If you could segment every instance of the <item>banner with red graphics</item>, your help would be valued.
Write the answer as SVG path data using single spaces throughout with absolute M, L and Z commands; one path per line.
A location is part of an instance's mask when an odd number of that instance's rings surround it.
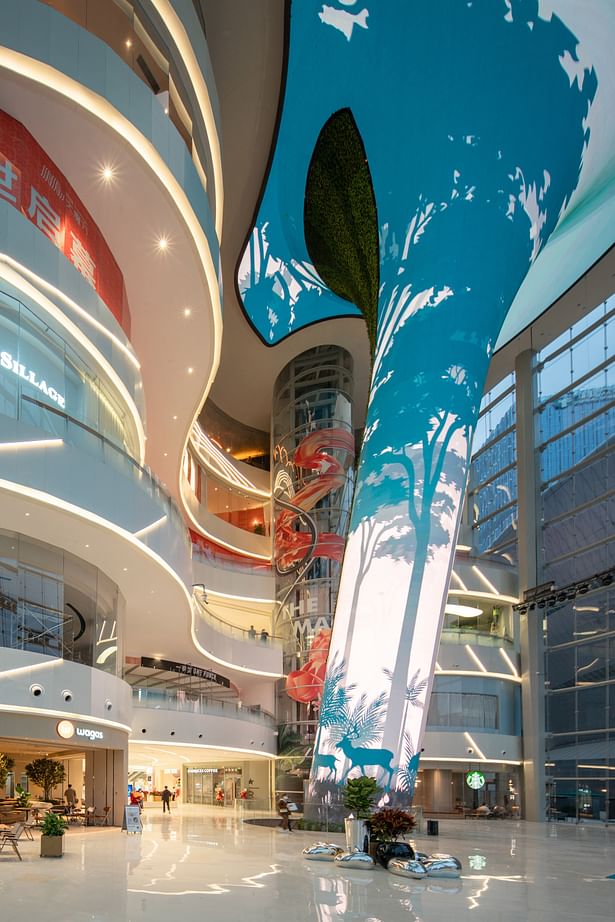
M 63 253 L 96 291 L 128 334 L 130 330 L 130 317 L 122 273 L 99 229 L 70 184 L 22 123 L 0 110 L 0 197 L 18 210 Z

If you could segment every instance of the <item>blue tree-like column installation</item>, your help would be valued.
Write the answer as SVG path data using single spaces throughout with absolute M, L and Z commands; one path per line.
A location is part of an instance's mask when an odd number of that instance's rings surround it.
M 322 3 L 306 0 L 292 6 L 287 88 L 275 156 L 253 234 L 239 267 L 239 285 L 247 313 L 265 341 L 272 344 L 315 320 L 354 312 L 327 288 L 310 261 L 302 229 L 303 194 L 310 155 L 321 128 L 334 111 L 349 107 L 363 141 L 373 183 L 380 242 L 380 280 L 376 339 L 367 421 L 340 587 L 312 775 L 314 784 L 344 781 L 350 775 L 373 774 L 385 788 L 411 794 L 413 790 L 480 399 L 495 342 L 517 290 L 563 213 L 577 186 L 591 135 L 591 107 L 599 85 L 586 48 L 579 60 L 577 39 L 556 14 L 541 16 L 536 0 L 477 0 L 471 3 L 434 0 Z

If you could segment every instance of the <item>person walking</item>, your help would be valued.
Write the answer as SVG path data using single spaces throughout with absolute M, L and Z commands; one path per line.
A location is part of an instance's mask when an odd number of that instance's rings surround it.
M 289 798 L 284 795 L 278 800 L 278 812 L 281 818 L 281 831 L 288 833 L 292 832 L 290 820 L 290 811 L 288 806 L 289 802 Z
M 77 801 L 76 791 L 75 790 L 70 783 L 69 783 L 64 793 L 64 797 L 66 801 L 68 807 L 71 813 L 74 811 Z
M 164 789 L 161 794 L 162 801 L 163 805 L 163 814 L 168 811 L 170 815 L 170 803 L 172 796 L 171 792 L 165 784 Z

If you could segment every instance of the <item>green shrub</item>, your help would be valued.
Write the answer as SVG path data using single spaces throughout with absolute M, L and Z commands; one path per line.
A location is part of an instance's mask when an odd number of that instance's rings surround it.
M 66 819 L 61 815 L 50 812 L 48 812 L 44 817 L 41 824 L 41 835 L 54 837 L 64 835 L 67 824 Z

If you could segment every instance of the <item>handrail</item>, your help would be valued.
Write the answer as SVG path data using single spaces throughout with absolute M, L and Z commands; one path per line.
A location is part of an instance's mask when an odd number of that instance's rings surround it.
M 66 423 L 67 428 L 74 427 L 97 439 L 101 446 L 116 453 L 138 476 L 147 480 L 151 489 L 159 498 L 170 514 L 181 527 L 187 543 L 189 538 L 182 515 L 176 502 L 167 491 L 163 484 L 150 469 L 139 464 L 135 458 L 108 438 L 91 427 L 62 410 L 22 393 L 20 399 L 60 418 Z
M 193 591 L 193 597 L 198 607 L 199 613 L 205 616 L 215 629 L 224 634 L 248 643 L 265 646 L 281 647 L 283 644 L 283 638 L 268 632 L 265 640 L 258 631 L 253 635 L 247 630 L 224 620 L 210 611 L 206 602 Z
M 225 701 L 209 697 L 201 694 L 180 690 L 162 690 L 158 688 L 150 688 L 146 686 L 132 686 L 133 706 L 137 707 L 175 711 L 200 714 L 209 714 L 213 716 L 224 716 L 249 722 L 262 724 L 274 728 L 276 724 L 275 716 L 257 707 L 245 706 L 233 701 Z
M 195 421 L 190 434 L 190 443 L 196 454 L 199 462 L 206 467 L 212 475 L 235 489 L 262 499 L 265 505 L 271 498 L 271 490 L 263 490 L 250 481 L 238 468 L 233 459 L 229 458 L 202 429 L 199 423 Z

